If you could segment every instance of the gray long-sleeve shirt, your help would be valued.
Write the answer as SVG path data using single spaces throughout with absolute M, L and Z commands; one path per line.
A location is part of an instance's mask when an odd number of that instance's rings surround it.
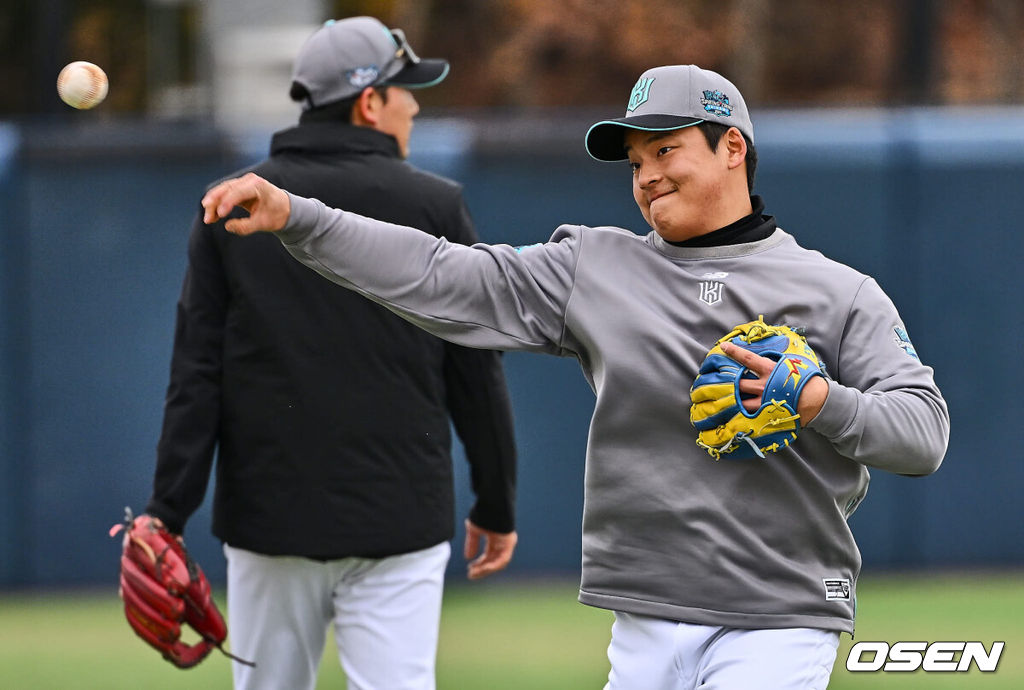
M 949 414 L 929 368 L 918 360 L 894 305 L 872 278 L 804 248 L 781 229 L 762 241 L 721 247 L 685 248 L 667 244 L 654 232 L 643 238 L 620 228 L 561 225 L 547 243 L 517 248 L 505 245 L 458 246 L 408 228 L 381 223 L 293 196 L 291 218 L 279 237 L 295 257 L 333 281 L 361 293 L 438 336 L 468 346 L 540 352 L 576 357 L 597 398 L 587 446 L 581 601 L 594 606 L 700 624 L 753 628 L 810 627 L 852 632 L 860 555 L 846 520 L 868 491 L 868 466 L 908 475 L 928 474 L 939 467 L 948 442 Z M 695 443 L 696 433 L 689 421 L 689 388 L 709 347 L 733 326 L 758 318 L 801 328 L 831 374 L 827 403 L 791 446 L 760 461 L 713 460 Z

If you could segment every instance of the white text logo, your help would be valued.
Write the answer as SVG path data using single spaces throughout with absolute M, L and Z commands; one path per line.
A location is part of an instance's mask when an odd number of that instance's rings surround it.
M 972 661 L 981 672 L 995 672 L 1005 643 L 1001 641 L 992 642 L 991 650 L 987 650 L 982 642 L 947 641 L 931 642 L 896 642 L 890 647 L 889 643 L 864 641 L 853 644 L 846 663 L 847 670 L 853 672 L 912 672 L 920 668 L 927 672 L 966 672 L 971 670 Z

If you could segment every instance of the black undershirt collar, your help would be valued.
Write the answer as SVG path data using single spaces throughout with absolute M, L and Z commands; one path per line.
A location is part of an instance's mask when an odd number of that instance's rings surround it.
M 724 227 L 706 234 L 680 242 L 665 241 L 669 244 L 680 247 L 704 247 L 723 246 L 755 242 L 769 237 L 776 229 L 775 217 L 762 215 L 766 204 L 759 195 L 751 195 L 752 213 Z

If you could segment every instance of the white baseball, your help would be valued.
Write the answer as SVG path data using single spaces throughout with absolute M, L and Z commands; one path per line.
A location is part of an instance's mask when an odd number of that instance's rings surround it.
M 77 109 L 90 109 L 103 101 L 108 92 L 108 79 L 103 70 L 95 64 L 84 61 L 76 61 L 65 66 L 58 75 L 57 88 L 59 96 L 66 104 Z

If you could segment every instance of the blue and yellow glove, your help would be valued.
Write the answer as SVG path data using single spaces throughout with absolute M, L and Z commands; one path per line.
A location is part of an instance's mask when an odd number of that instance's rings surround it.
M 804 386 L 813 376 L 824 376 L 824 366 L 801 334 L 786 326 L 768 325 L 760 316 L 758 320 L 739 325 L 717 342 L 708 353 L 690 390 L 691 406 L 689 419 L 698 432 L 697 444 L 717 460 L 723 457 L 738 459 L 764 458 L 766 452 L 775 452 L 795 441 L 800 428 L 797 401 Z M 744 408 L 739 386 L 740 378 L 758 378 L 755 374 L 723 353 L 721 346 L 725 341 L 777 362 L 766 383 L 757 411 L 751 412 Z

